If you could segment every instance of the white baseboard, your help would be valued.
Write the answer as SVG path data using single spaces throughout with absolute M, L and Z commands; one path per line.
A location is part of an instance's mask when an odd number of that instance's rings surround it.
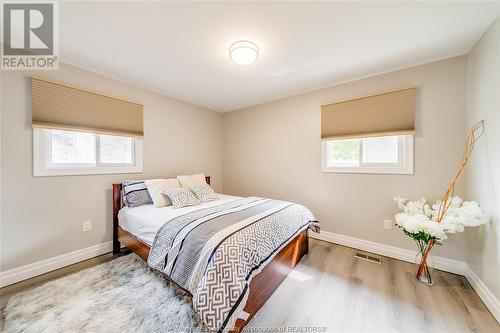
M 30 264 L 22 266 L 6 271 L 0 273 L 0 287 L 2 287 L 40 275 L 60 268 L 110 252 L 112 251 L 112 241 L 106 242 L 92 246 L 40 261 Z
M 354 248 L 401 260 L 404 261 L 414 263 L 417 252 L 410 250 L 387 245 L 380 243 L 374 242 L 330 232 L 321 231 L 321 235 L 312 232 L 308 234 L 313 238 L 315 238 L 329 242 Z M 432 256 L 432 260 L 434 264 L 434 268 L 453 273 L 466 276 L 468 266 L 464 262 L 437 256 Z
M 500 300 L 497 298 L 495 296 L 474 271 L 467 265 L 468 270 L 465 276 L 473 288 L 484 303 L 490 311 L 500 325 Z
M 434 268 L 449 272 L 456 274 L 463 275 L 469 282 L 478 295 L 485 304 L 497 321 L 500 323 L 500 301 L 488 288 L 475 272 L 471 269 L 467 263 L 438 256 L 432 256 Z M 310 237 L 337 244 L 362 250 L 412 263 L 415 262 L 416 251 L 414 251 L 352 237 L 334 233 L 322 231 L 321 234 L 310 232 Z

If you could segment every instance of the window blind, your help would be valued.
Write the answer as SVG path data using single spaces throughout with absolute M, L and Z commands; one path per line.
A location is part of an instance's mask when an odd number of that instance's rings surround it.
M 321 139 L 326 140 L 392 135 L 415 134 L 415 110 L 416 88 L 411 88 L 381 94 L 328 104 L 321 107 Z
M 138 137 L 143 137 L 143 105 L 62 84 L 32 77 L 32 126 L 37 127 L 66 130 L 83 131 L 105 134 Z

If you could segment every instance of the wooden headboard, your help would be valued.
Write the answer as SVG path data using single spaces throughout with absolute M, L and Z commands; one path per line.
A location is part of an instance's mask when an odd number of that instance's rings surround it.
M 113 207 L 113 253 L 118 253 L 120 250 L 120 244 L 118 240 L 118 213 L 122 206 L 121 194 L 122 186 L 121 182 L 112 184 L 113 188 L 112 194 L 113 196 L 113 201 L 112 199 Z M 206 182 L 210 185 L 210 175 L 205 177 Z

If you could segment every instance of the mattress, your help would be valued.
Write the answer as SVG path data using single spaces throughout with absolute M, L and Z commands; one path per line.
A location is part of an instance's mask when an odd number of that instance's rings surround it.
M 118 214 L 119 226 L 133 235 L 142 242 L 150 246 L 151 246 L 158 231 L 165 223 L 174 218 L 197 210 L 231 202 L 240 199 L 240 197 L 218 194 L 221 199 L 194 206 L 180 208 L 176 209 L 171 206 L 158 208 L 154 207 L 154 205 L 145 205 L 133 208 L 127 207 L 123 207 Z

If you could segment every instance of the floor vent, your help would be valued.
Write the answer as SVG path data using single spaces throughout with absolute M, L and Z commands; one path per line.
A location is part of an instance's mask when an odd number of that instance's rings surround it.
M 365 260 L 368 261 L 375 263 L 380 264 L 382 263 L 380 258 L 374 256 L 359 252 L 355 252 L 354 256 L 359 259 Z

